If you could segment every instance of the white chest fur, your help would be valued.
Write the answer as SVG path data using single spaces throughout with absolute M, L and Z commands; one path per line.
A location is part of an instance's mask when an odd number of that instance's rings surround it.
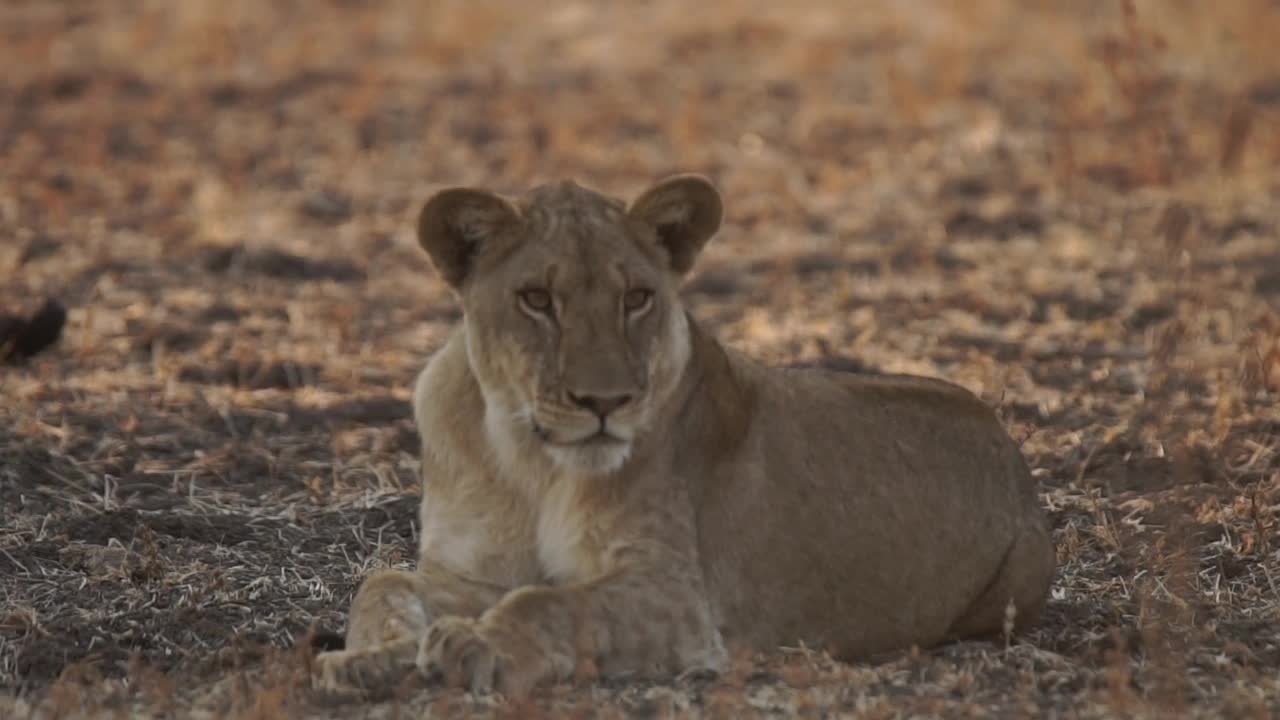
M 486 398 L 485 430 L 500 485 L 510 490 L 527 509 L 539 576 L 554 584 L 564 584 L 589 578 L 597 567 L 585 542 L 585 520 L 581 506 L 581 483 L 589 481 L 557 465 L 535 441 L 532 433 L 513 430 L 509 420 L 515 415 L 500 398 Z
M 536 508 L 536 554 L 545 574 L 554 584 L 563 584 L 586 579 L 593 571 L 590 553 L 584 542 L 584 518 L 579 504 L 578 479 L 570 477 L 558 477 L 551 481 L 545 488 Z

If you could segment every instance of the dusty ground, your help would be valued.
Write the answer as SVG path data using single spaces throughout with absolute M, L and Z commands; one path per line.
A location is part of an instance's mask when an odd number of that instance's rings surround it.
M 31 312 L 49 295 L 71 308 L 62 343 L 25 364 L 0 368 L 0 716 L 394 717 L 398 713 L 639 716 L 1276 717 L 1280 708 L 1280 173 L 1280 6 L 1263 0 L 1042 3 L 1019 1 L 823 4 L 738 1 L 716 3 L 268 2 L 240 0 L 12 2 L 0 8 L 0 311 Z M 708 173 L 726 193 L 729 221 L 686 292 L 693 311 L 726 340 L 776 362 L 815 361 L 950 377 L 997 405 L 1032 463 L 1054 523 L 1062 569 L 1041 627 L 1005 645 L 974 643 L 905 654 L 879 666 L 841 666 L 800 650 L 742 661 L 728 677 L 549 689 L 521 707 L 413 685 L 383 704 L 336 705 L 301 686 L 307 652 L 289 650 L 312 629 L 338 632 L 359 579 L 377 566 L 407 566 L 415 540 L 415 440 L 407 402 L 411 378 L 459 314 L 412 241 L 409 219 L 422 197 L 443 184 L 476 183 L 511 191 L 565 175 L 625 196 L 676 169 Z

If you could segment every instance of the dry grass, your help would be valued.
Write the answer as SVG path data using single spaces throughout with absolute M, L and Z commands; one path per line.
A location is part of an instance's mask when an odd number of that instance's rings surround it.
M 1280 8 L 1265 0 L 1039 3 L 1028 0 L 834 4 L 730 0 L 697 8 L 686 3 L 314 2 L 18 2 L 0 7 L 0 311 L 32 311 L 49 295 L 72 308 L 63 343 L 26 364 L 0 370 L 0 717 L 163 716 L 631 716 L 856 715 L 868 717 L 1273 717 L 1280 712 L 1280 317 Z M 551 688 L 519 707 L 409 683 L 393 701 L 341 706 L 304 688 L 307 653 L 289 649 L 312 630 L 340 631 L 353 589 L 371 568 L 407 565 L 414 547 L 415 442 L 406 402 L 412 376 L 458 315 L 413 243 L 408 220 L 416 203 L 441 184 L 478 183 L 512 191 L 566 174 L 623 195 L 674 169 L 709 173 L 728 196 L 728 224 L 686 293 L 694 312 L 729 342 L 780 363 L 849 357 L 866 368 L 943 375 L 996 403 L 1030 458 L 1052 515 L 1062 568 L 1043 624 L 1027 636 L 903 654 L 878 665 L 843 666 L 804 649 L 742 660 L 727 677 Z

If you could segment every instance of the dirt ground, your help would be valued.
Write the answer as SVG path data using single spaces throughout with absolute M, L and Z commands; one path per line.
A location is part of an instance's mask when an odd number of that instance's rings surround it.
M 1280 716 L 1280 143 L 1280 5 L 1270 0 L 871 2 L 401 2 L 198 0 L 176 2 L 8 0 L 0 19 L 0 312 L 33 313 L 48 296 L 70 308 L 63 340 L 26 362 L 0 366 L 0 717 L 554 717 L 1154 717 L 1263 718 Z M 413 240 L 410 218 L 431 190 L 470 183 L 512 192 L 564 176 L 627 197 L 667 173 L 689 170 L 710 175 L 726 195 L 727 221 L 685 292 L 693 313 L 728 342 L 775 363 L 810 362 L 951 378 L 997 406 L 1040 480 L 1062 565 L 1042 624 L 1021 638 L 906 652 L 879 665 L 841 665 L 801 648 L 740 660 L 726 676 L 554 687 L 517 706 L 411 681 L 395 698 L 362 705 L 314 695 L 304 684 L 310 632 L 340 632 L 360 578 L 378 567 L 408 567 L 414 554 L 417 444 L 407 400 L 414 375 L 460 314 Z

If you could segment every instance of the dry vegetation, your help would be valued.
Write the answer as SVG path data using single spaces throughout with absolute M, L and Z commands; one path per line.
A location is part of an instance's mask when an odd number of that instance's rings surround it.
M 849 716 L 1275 717 L 1280 709 L 1280 162 L 1280 6 L 1267 0 L 873 2 L 557 3 L 189 0 L 5 1 L 0 17 L 0 311 L 32 313 L 48 295 L 71 308 L 63 342 L 28 362 L 0 369 L 0 716 L 420 717 L 475 713 L 509 717 L 825 715 Z M 997 404 L 1031 461 L 1053 519 L 1062 569 L 1042 626 L 1025 637 L 906 653 L 877 665 L 842 666 L 802 649 L 741 661 L 729 676 L 552 688 L 519 707 L 410 683 L 392 701 L 339 705 L 304 688 L 307 651 L 290 649 L 311 630 L 340 631 L 353 589 L 371 568 L 408 565 L 415 541 L 415 440 L 407 402 L 412 376 L 458 315 L 412 240 L 409 220 L 417 202 L 441 184 L 476 183 L 513 191 L 563 175 L 625 195 L 676 169 L 710 174 L 728 197 L 729 222 L 686 292 L 692 310 L 725 339 L 768 359 L 946 376 Z

